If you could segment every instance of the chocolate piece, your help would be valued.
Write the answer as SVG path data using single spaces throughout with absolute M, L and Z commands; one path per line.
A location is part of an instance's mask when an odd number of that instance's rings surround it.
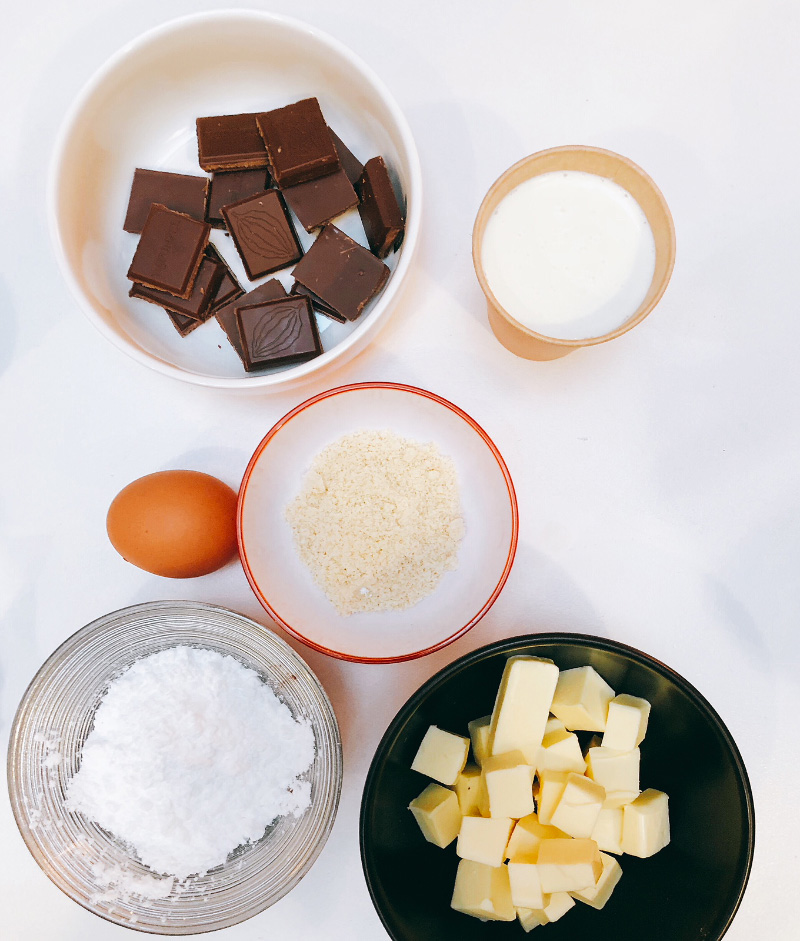
M 368 160 L 356 186 L 360 197 L 359 212 L 372 253 L 383 259 L 393 247 L 399 246 L 404 230 L 404 218 L 383 158 L 379 156 Z
M 206 321 L 197 320 L 168 310 L 165 310 L 170 319 L 178 332 L 183 338 Z
M 187 299 L 181 299 L 165 291 L 157 290 L 143 284 L 134 282 L 129 292 L 129 296 L 139 298 L 162 307 L 168 311 L 202 322 L 211 316 L 211 303 L 215 296 L 225 273 L 225 267 L 206 253 L 202 261 L 190 295 Z
M 346 319 L 305 286 L 295 281 L 290 290 L 289 294 L 301 294 L 308 297 L 311 301 L 313 308 L 320 313 L 339 323 L 345 323 Z
M 229 267 L 214 245 L 210 241 L 206 249 L 206 255 L 218 263 L 223 268 L 223 276 L 210 302 L 208 314 L 210 316 L 231 301 L 243 295 L 244 291 Z
M 248 198 L 232 205 L 223 207 L 222 213 L 250 280 L 254 280 L 262 275 L 275 271 L 294 263 L 302 256 L 302 250 L 293 226 L 285 210 L 281 197 L 277 191 L 270 190 L 263 194 Z
M 331 220 L 358 204 L 358 197 L 344 170 L 340 170 L 320 178 L 283 189 L 282 194 L 289 208 L 293 210 L 305 228 L 309 232 Z
M 389 268 L 371 253 L 333 225 L 329 224 L 324 227 L 311 247 L 296 266 L 293 272 L 295 279 L 309 289 L 342 316 L 351 321 L 358 317 L 369 300 L 378 293 L 389 277 Z
M 244 363 L 243 354 L 239 333 L 238 322 L 236 318 L 236 306 L 250 305 L 269 300 L 286 297 L 286 292 L 281 283 L 276 279 L 271 279 L 259 285 L 249 292 L 215 310 L 213 314 L 232 345 Z
M 256 113 L 196 118 L 196 123 L 198 146 L 198 161 L 202 168 L 209 171 L 255 168 L 268 166 L 267 154 L 256 124 Z
M 339 166 L 339 159 L 335 147 L 316 98 L 308 98 L 282 108 L 257 115 L 257 126 L 265 144 L 272 176 L 280 188 L 305 182 L 335 171 Z
M 322 350 L 310 300 L 305 297 L 290 297 L 235 307 L 245 368 L 248 372 L 260 367 L 291 364 L 305 361 L 318 355 Z
M 210 233 L 209 225 L 155 203 L 150 210 L 127 275 L 130 280 L 185 298 L 190 296 Z
M 209 183 L 208 178 L 169 172 L 137 168 L 135 171 L 125 221 L 123 227 L 125 231 L 136 234 L 141 233 L 151 206 L 155 203 L 161 204 L 174 211 L 183 213 L 199 221 L 204 222 Z
M 249 170 L 242 170 L 213 173 L 210 185 L 206 221 L 214 227 L 219 228 L 225 228 L 225 222 L 221 213 L 222 207 L 236 203 L 251 196 L 262 193 L 267 190 L 270 180 L 268 171 L 264 168 Z
M 362 173 L 364 168 L 361 163 L 352 153 L 333 130 L 329 126 L 329 131 L 333 140 L 341 165 L 349 180 L 354 186 L 359 179 Z

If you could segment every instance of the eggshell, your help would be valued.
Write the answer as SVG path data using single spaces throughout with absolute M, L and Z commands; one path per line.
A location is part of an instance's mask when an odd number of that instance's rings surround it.
M 207 574 L 221 567 L 235 555 L 237 548 L 235 523 L 237 495 L 231 488 L 216 478 L 200 472 L 184 470 L 173 470 L 150 474 L 129 484 L 114 499 L 109 509 L 106 522 L 109 539 L 121 556 L 129 562 L 151 573 L 172 578 L 188 578 Z

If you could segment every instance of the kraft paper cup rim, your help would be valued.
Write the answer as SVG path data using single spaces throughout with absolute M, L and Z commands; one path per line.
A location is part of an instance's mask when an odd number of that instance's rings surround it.
M 500 342 L 513 352 L 526 358 L 541 360 L 558 358 L 580 348 L 597 345 L 625 334 L 643 320 L 659 302 L 665 291 L 674 268 L 676 245 L 674 222 L 665 197 L 650 176 L 634 161 L 613 151 L 587 145 L 566 145 L 536 152 L 517 161 L 496 179 L 483 198 L 474 223 L 472 238 L 472 253 L 475 272 L 488 305 L 490 325 Z M 524 325 L 510 314 L 496 297 L 487 280 L 482 263 L 482 242 L 489 217 L 505 196 L 518 185 L 534 176 L 560 169 L 579 170 L 612 179 L 630 192 L 644 211 L 654 236 L 656 247 L 656 265 L 650 289 L 638 308 L 619 327 L 599 336 L 580 339 L 567 339 L 549 336 Z M 598 166 L 603 164 L 614 172 L 599 172 Z M 634 181 L 639 192 L 633 192 L 628 184 Z M 648 196 L 643 206 L 642 195 Z

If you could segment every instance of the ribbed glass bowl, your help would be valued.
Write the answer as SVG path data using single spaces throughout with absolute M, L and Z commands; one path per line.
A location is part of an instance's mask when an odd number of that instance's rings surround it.
M 82 628 L 61 645 L 42 666 L 23 697 L 12 726 L 8 756 L 8 784 L 13 811 L 22 836 L 43 872 L 70 898 L 109 921 L 139 930 L 166 935 L 185 935 L 223 928 L 242 922 L 276 902 L 299 882 L 318 856 L 334 823 L 343 778 L 340 733 L 330 701 L 315 675 L 285 642 L 256 622 L 223 608 L 200 603 L 163 601 L 143 604 L 115 611 Z M 65 809 L 66 786 L 79 767 L 82 746 L 91 729 L 95 712 L 112 679 L 140 658 L 180 645 L 209 649 L 230 656 L 257 672 L 296 718 L 310 721 L 315 737 L 315 760 L 305 776 L 311 783 L 311 805 L 300 817 L 278 817 L 258 842 L 238 847 L 223 864 L 204 875 L 177 883 L 163 882 L 166 898 L 153 898 L 114 889 L 114 876 L 124 870 L 126 888 L 138 877 L 151 886 L 155 877 L 123 843 L 82 815 Z

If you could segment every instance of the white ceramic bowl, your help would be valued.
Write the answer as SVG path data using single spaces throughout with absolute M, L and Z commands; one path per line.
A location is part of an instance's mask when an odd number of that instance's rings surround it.
M 469 416 L 447 400 L 421 389 L 392 383 L 362 383 L 335 388 L 308 399 L 281 419 L 260 443 L 248 465 L 239 493 L 238 536 L 243 567 L 256 596 L 275 621 L 304 643 L 327 654 L 352 661 L 382 663 L 412 659 L 438 650 L 460 637 L 481 619 L 501 592 L 513 565 L 518 533 L 518 512 L 514 486 L 503 458 L 485 431 Z M 434 593 L 406 610 L 340 616 L 314 580 L 297 553 L 284 510 L 300 489 L 302 479 L 318 452 L 341 436 L 361 430 L 385 430 L 422 442 L 432 442 L 455 462 L 466 531 L 458 551 L 458 569 L 445 573 Z
M 373 338 L 394 305 L 417 243 L 420 222 L 421 178 L 418 155 L 407 122 L 386 87 L 362 61 L 338 41 L 297 20 L 252 10 L 208 12 L 173 20 L 141 36 L 115 54 L 86 85 L 65 120 L 52 162 L 48 193 L 49 221 L 56 254 L 67 282 L 92 323 L 120 350 L 161 373 L 201 385 L 234 388 L 287 388 L 358 352 Z M 306 363 L 248 376 L 219 326 L 210 321 L 183 339 L 154 305 L 127 297 L 130 283 L 125 276 L 138 238 L 122 230 L 134 169 L 140 167 L 203 174 L 197 163 L 195 120 L 198 116 L 267 110 L 316 95 L 328 122 L 361 161 L 382 154 L 405 199 L 407 221 L 403 246 L 386 261 L 393 272 L 385 288 L 355 323 L 342 325 L 320 317 L 324 354 Z M 335 221 L 347 233 L 366 245 L 358 213 L 354 209 Z M 226 259 L 239 260 L 228 239 L 218 230 L 212 237 L 223 249 Z M 314 239 L 300 227 L 298 234 L 306 249 Z M 235 273 L 244 277 L 243 267 L 234 265 Z M 281 279 L 290 287 L 291 276 Z

